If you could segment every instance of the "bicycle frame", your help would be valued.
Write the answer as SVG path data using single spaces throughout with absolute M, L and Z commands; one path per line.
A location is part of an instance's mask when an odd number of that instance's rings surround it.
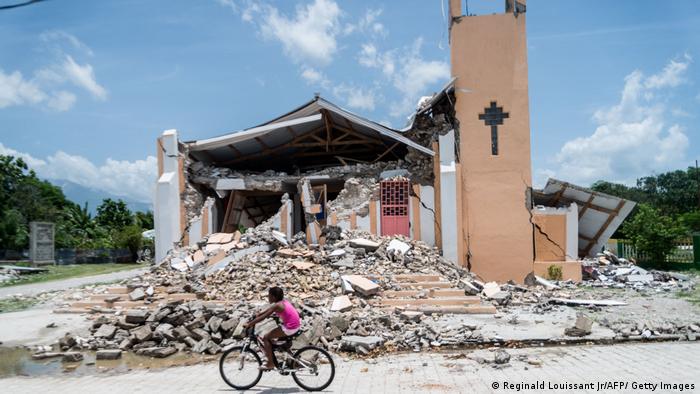
M 272 343 L 272 360 L 276 370 L 277 370 L 281 373 L 286 373 L 303 371 L 307 371 L 311 373 L 316 373 L 316 367 L 312 364 L 301 359 L 295 358 L 290 349 L 290 348 Z M 285 351 L 286 355 L 288 356 L 287 360 L 293 361 L 295 365 L 299 365 L 303 368 L 288 368 L 284 365 L 280 365 L 276 355 L 275 350 L 280 350 L 280 349 Z M 254 334 L 248 336 L 244 341 L 242 352 L 242 355 L 250 347 L 254 339 L 259 349 L 258 351 L 264 348 L 262 338 Z M 244 360 L 244 358 L 241 358 L 241 370 Z

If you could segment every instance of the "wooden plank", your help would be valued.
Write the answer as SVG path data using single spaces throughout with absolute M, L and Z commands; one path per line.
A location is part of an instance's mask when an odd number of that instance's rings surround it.
M 584 251 L 583 256 L 588 255 L 591 249 L 595 244 L 604 231 L 605 231 L 612 221 L 619 213 L 619 212 L 625 204 L 625 200 L 620 200 L 620 201 L 615 209 L 616 214 L 610 214 L 607 219 L 588 243 Z
M 393 150 L 394 148 L 400 144 L 401 143 L 397 141 L 388 148 L 372 162 L 376 162 L 378 161 Z
M 593 201 L 596 195 L 594 193 L 590 195 L 588 199 L 584 204 L 582 208 L 579 212 L 579 216 L 578 214 L 579 220 L 583 217 L 583 216 L 587 210 L 587 209 L 591 207 Z

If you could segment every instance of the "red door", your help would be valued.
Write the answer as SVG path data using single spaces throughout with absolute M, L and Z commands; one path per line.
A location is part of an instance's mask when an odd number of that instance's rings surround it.
M 409 237 L 409 181 L 397 180 L 399 181 L 382 181 L 380 185 L 381 191 L 381 231 L 382 235 L 395 235 L 400 234 Z

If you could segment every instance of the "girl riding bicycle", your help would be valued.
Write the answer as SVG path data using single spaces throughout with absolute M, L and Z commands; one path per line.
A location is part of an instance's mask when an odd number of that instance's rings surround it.
M 274 313 L 280 318 L 282 324 L 268 333 L 263 337 L 263 346 L 266 357 L 266 365 L 260 368 L 264 371 L 268 371 L 274 369 L 274 365 L 272 359 L 272 340 L 278 338 L 294 335 L 301 328 L 301 320 L 297 311 L 289 301 L 284 299 L 284 291 L 279 287 L 271 287 L 268 292 L 268 300 L 272 305 L 258 315 L 244 326 L 247 328 L 254 328 L 256 324 Z

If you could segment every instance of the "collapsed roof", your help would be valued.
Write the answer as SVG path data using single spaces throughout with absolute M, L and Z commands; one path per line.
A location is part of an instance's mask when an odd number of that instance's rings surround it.
M 343 109 L 317 95 L 313 100 L 286 114 L 255 127 L 207 139 L 186 142 L 191 157 L 199 161 L 227 167 L 263 170 L 272 169 L 281 170 L 319 168 L 325 166 L 403 158 L 408 147 L 433 157 L 433 151 L 405 137 L 402 132 L 369 120 Z
M 595 191 L 558 180 L 550 178 L 543 190 L 535 190 L 533 195 L 535 204 L 550 206 L 568 205 L 575 202 L 578 206 L 579 225 L 578 240 L 579 256 L 595 255 L 602 248 L 632 210 L 636 204 L 635 202 Z

